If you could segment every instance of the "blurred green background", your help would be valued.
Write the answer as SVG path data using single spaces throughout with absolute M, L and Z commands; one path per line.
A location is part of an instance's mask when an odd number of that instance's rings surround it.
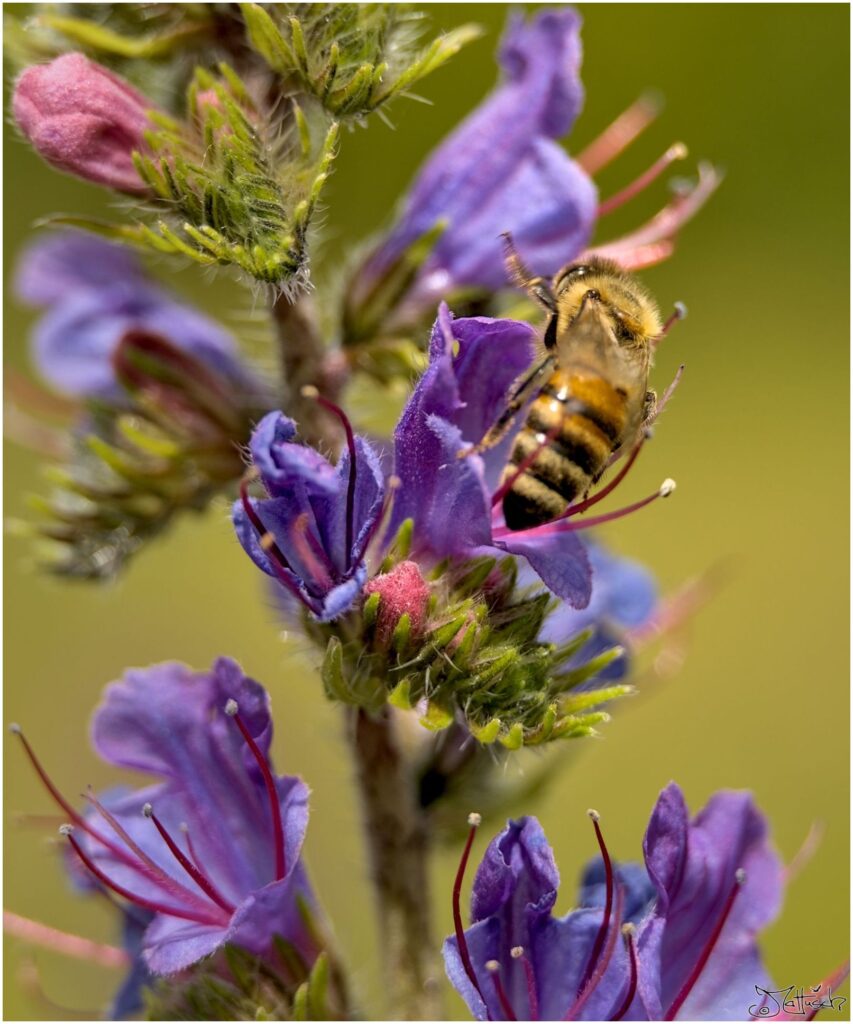
M 779 984 L 813 985 L 846 956 L 848 944 L 848 176 L 848 8 L 844 5 L 675 5 L 586 5 L 584 30 L 586 105 L 570 143 L 576 152 L 646 87 L 657 87 L 668 102 L 660 121 L 599 179 L 605 197 L 633 178 L 677 138 L 727 170 L 724 186 L 682 237 L 675 259 L 643 275 L 665 308 L 680 298 L 691 312 L 663 347 L 653 376 L 660 391 L 683 359 L 685 381 L 622 497 L 642 496 L 668 475 L 679 481 L 676 497 L 608 529 L 613 546 L 652 565 L 667 589 L 725 559 L 729 580 L 694 623 L 686 663 L 674 679 L 647 685 L 641 697 L 620 707 L 599 741 L 586 742 L 530 811 L 540 817 L 553 843 L 565 883 L 557 909 L 569 910 L 579 869 L 595 850 L 585 808 L 599 808 L 612 854 L 638 860 L 647 816 L 660 788 L 671 778 L 681 783 L 695 811 L 719 787 L 750 788 L 768 815 L 783 859 L 791 859 L 814 820 L 825 823 L 824 842 L 786 896 L 783 914 L 762 940 L 770 971 Z M 297 637 L 283 642 L 256 571 L 235 544 L 223 503 L 203 519 L 187 520 L 135 560 L 117 584 L 99 587 L 59 582 L 34 573 L 27 542 L 12 538 L 6 546 L 5 721 L 21 721 L 67 795 L 116 781 L 87 748 L 87 720 L 103 685 L 129 666 L 176 658 L 205 668 L 219 652 L 230 654 L 273 692 L 278 770 L 302 773 L 314 791 L 306 857 L 370 1016 L 381 1013 L 378 958 L 356 803 L 337 712 L 322 697 L 311 653 Z M 433 106 L 398 101 L 392 131 L 378 121 L 344 138 L 330 190 L 317 262 L 319 276 L 336 273 L 348 246 L 383 224 L 423 157 L 486 92 L 495 78 L 493 52 L 507 9 L 502 5 L 430 5 L 427 17 L 440 28 L 475 19 L 489 32 L 419 88 Z M 72 896 L 59 866 L 53 826 L 20 817 L 54 813 L 15 744 L 7 742 L 5 782 L 5 906 L 19 913 L 101 940 L 114 940 L 104 906 Z M 117 979 L 108 972 L 36 951 L 43 995 L 32 989 L 32 954 L 17 940 L 6 940 L 5 1016 L 10 1019 L 63 1017 L 59 1007 L 94 1012 Z M 10 131 L 5 151 L 5 244 L 7 280 L 35 219 L 52 211 L 104 211 L 110 197 L 47 170 Z M 230 317 L 250 302 L 233 284 L 185 270 L 173 283 L 210 312 Z M 39 462 L 10 443 L 6 448 L 6 516 L 26 516 L 26 494 L 44 489 Z M 449 933 L 451 885 L 459 850 L 435 857 L 433 880 L 439 935 Z M 25 368 L 30 315 L 6 295 L 6 353 L 11 364 Z M 600 226 L 600 239 L 619 233 L 654 212 L 666 195 L 661 184 Z

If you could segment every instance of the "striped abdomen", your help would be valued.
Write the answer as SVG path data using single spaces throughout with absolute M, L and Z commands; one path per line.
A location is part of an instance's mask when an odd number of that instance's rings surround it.
M 503 473 L 504 483 L 518 473 L 518 467 L 540 449 L 533 462 L 517 478 L 503 500 L 503 509 L 506 525 L 511 529 L 518 530 L 548 522 L 563 512 L 569 504 L 585 495 L 590 486 L 602 473 L 614 449 L 619 445 L 629 419 L 626 394 L 616 389 L 602 377 L 586 372 L 557 370 L 531 405 L 524 426 L 516 437 L 509 463 Z

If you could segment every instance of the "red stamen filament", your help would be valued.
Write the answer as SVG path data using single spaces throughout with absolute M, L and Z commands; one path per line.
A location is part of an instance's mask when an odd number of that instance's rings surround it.
M 708 164 L 699 164 L 699 181 L 691 190 L 680 193 L 641 226 L 633 231 L 609 242 L 594 246 L 581 255 L 581 259 L 594 255 L 613 259 L 622 264 L 622 254 L 635 252 L 643 247 L 673 240 L 682 226 L 694 215 L 720 183 L 720 175 Z
M 555 521 L 583 513 L 605 498 L 617 488 L 627 475 L 637 458 L 645 441 L 644 435 L 631 451 L 623 466 L 611 481 L 589 498 L 568 507 Z
M 624 924 L 622 931 L 629 958 L 629 966 L 630 972 L 628 986 L 626 994 L 620 1007 L 612 1019 L 616 1021 L 622 1020 L 630 1007 L 636 993 L 638 976 L 638 969 L 635 943 L 633 939 L 634 927 L 630 924 Z
M 656 492 L 632 504 L 617 510 L 578 522 L 568 521 L 564 518 L 556 520 L 546 524 L 523 531 L 525 537 L 546 536 L 560 533 L 573 532 L 598 526 L 621 518 L 639 510 L 658 499 L 668 497 L 676 487 L 674 481 L 667 479 Z M 519 536 L 506 528 L 498 528 L 493 531 L 493 536 L 497 539 L 503 539 L 509 536 Z
M 535 976 L 532 964 L 525 954 L 523 947 L 517 946 L 510 950 L 513 959 L 520 961 L 524 968 L 530 1015 L 529 1019 L 532 1021 L 539 1021 L 539 1010 Z
M 605 871 L 605 902 L 603 916 L 578 992 L 582 992 L 589 980 L 591 974 L 597 963 L 606 939 L 609 926 L 612 909 L 614 889 L 614 875 L 612 863 L 599 823 L 600 818 L 597 811 L 589 810 L 588 814 L 592 822 L 598 844 L 600 849 Z
M 46 789 L 57 804 L 74 824 L 103 846 L 126 866 L 140 874 L 148 880 L 173 894 L 180 887 L 147 858 L 140 862 L 136 861 L 123 849 L 111 840 L 94 829 L 73 807 L 62 795 L 49 776 L 18 725 L 12 726 L 11 731 L 19 737 L 29 760 Z M 191 901 L 196 898 L 186 890 L 186 895 Z M 109 824 L 109 818 L 104 815 Z
M 572 1007 L 569 1010 L 563 1019 L 568 1021 L 576 1019 L 602 979 L 611 961 L 619 932 L 619 924 L 621 920 L 624 901 L 624 889 L 620 884 L 616 889 L 614 922 L 612 927 L 609 931 L 606 944 L 593 973 Z
M 500 975 L 500 964 L 496 961 L 492 960 L 487 962 L 485 966 L 491 977 L 495 991 L 506 1021 L 516 1021 L 517 1018 L 501 980 Z
M 630 272 L 637 271 L 658 265 L 671 257 L 675 248 L 674 243 L 670 238 L 662 241 L 646 244 L 638 244 L 622 247 L 612 257 L 623 270 Z M 591 251 L 585 255 L 592 255 Z
M 598 210 L 598 216 L 603 217 L 624 205 L 647 188 L 676 161 L 686 158 L 688 152 L 686 146 L 679 142 L 672 145 L 658 160 L 634 181 L 622 190 L 600 204 Z
M 660 343 L 667 335 L 676 323 L 686 318 L 687 314 L 687 307 L 681 302 L 676 302 L 673 311 L 665 322 L 660 332 L 656 337 L 652 339 L 652 348 L 655 350 Z
M 266 759 L 239 714 L 239 708 L 236 701 L 230 699 L 225 706 L 226 714 L 233 718 L 259 767 L 267 790 L 272 816 L 274 845 L 275 849 L 275 873 L 276 880 L 282 880 L 286 874 L 286 865 L 284 841 L 280 806 L 275 782 Z
M 4 931 L 33 945 L 71 957 L 108 967 L 126 968 L 130 963 L 130 956 L 122 949 L 106 944 L 98 943 L 75 934 L 67 933 L 9 911 L 3 910 L 3 925 Z
M 319 405 L 338 418 L 345 430 L 350 460 L 346 510 L 346 554 L 347 558 L 351 557 L 354 535 L 354 512 L 355 492 L 357 476 L 357 454 L 355 438 L 351 423 L 345 412 L 337 405 L 321 395 L 317 389 L 312 386 L 302 387 L 302 396 L 309 398 L 313 398 Z
M 401 484 L 400 477 L 392 476 L 387 479 L 387 491 L 379 514 L 374 521 L 367 533 L 356 556 L 352 560 L 352 565 L 354 569 L 363 562 L 370 546 L 382 526 L 389 523 L 396 492 Z
M 505 482 L 501 484 L 492 497 L 491 506 L 496 507 L 510 491 L 521 476 L 531 468 L 536 461 L 539 455 L 562 432 L 562 424 L 559 424 L 545 435 L 541 435 L 541 439 L 533 451 L 523 458 L 522 462 L 517 466 L 512 474 Z
M 143 814 L 150 818 L 176 860 L 186 872 L 206 894 L 210 899 L 230 915 L 234 912 L 235 907 L 224 899 L 210 880 L 196 865 L 192 863 L 180 849 L 154 812 L 149 803 L 143 807 Z
M 660 105 L 653 96 L 642 96 L 621 114 L 591 143 L 574 159 L 591 176 L 609 163 L 639 136 L 658 114 Z
M 138 865 L 131 861 L 130 866 L 134 867 L 147 878 L 156 884 L 170 895 L 196 908 L 200 913 L 207 914 L 210 909 L 196 894 L 187 889 L 169 875 L 152 860 L 131 837 L 116 818 L 96 798 L 90 791 L 85 797 L 129 848 L 140 859 Z
M 92 874 L 105 886 L 127 901 L 150 911 L 214 927 L 222 927 L 223 923 L 222 918 L 205 915 L 181 908 L 150 901 L 124 888 L 113 881 L 91 860 L 74 837 L 70 826 L 62 826 L 60 832 L 66 836 L 81 861 Z
M 729 916 L 738 893 L 745 880 L 745 873 L 742 869 L 738 869 L 721 914 L 702 952 L 688 977 L 663 1018 L 666 1022 L 674 1019 L 697 982 L 714 949 Z
M 309 526 L 309 515 L 307 512 L 299 515 L 293 523 L 291 539 L 299 557 L 312 577 L 324 588 L 331 588 L 333 581 L 327 556 L 312 533 Z
M 260 545 L 265 553 L 269 556 L 269 562 L 279 582 L 284 586 L 310 611 L 317 611 L 293 578 L 289 575 L 292 571 L 290 565 L 278 546 L 273 535 L 266 528 L 252 505 L 248 492 L 248 480 L 244 477 L 240 484 L 240 499 L 245 513 L 258 536 Z
M 830 994 L 833 988 L 837 988 L 842 985 L 849 975 L 850 967 L 850 963 L 848 959 L 831 975 L 811 990 L 818 992 L 825 987 Z M 806 1020 L 813 1020 L 819 1011 L 824 1008 L 822 998 L 810 1011 L 806 1017 Z
M 468 861 L 476 832 L 481 822 L 480 814 L 471 813 L 468 818 L 470 829 L 455 878 L 452 897 L 452 906 L 455 934 L 460 958 L 467 976 L 486 1008 L 488 1004 L 480 986 L 474 970 L 465 936 L 460 906 L 461 890 Z

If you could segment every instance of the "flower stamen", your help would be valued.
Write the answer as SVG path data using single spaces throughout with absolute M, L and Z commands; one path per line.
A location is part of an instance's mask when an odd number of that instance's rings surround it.
M 648 93 L 641 96 L 624 111 L 594 140 L 574 159 L 588 175 L 593 175 L 609 163 L 634 141 L 657 117 L 661 108 L 661 102 L 655 94 Z
M 343 409 L 320 394 L 316 387 L 309 385 L 301 389 L 302 396 L 314 400 L 323 408 L 338 418 L 345 431 L 350 460 L 346 507 L 346 549 L 347 558 L 351 555 L 354 537 L 354 523 L 355 493 L 357 477 L 357 452 L 354 432 L 350 421 Z
M 554 522 L 571 516 L 581 514 L 602 500 L 615 490 L 627 475 L 640 453 L 646 438 L 645 433 L 631 451 L 625 463 L 618 473 L 603 487 L 589 498 L 568 507 Z
M 624 901 L 624 889 L 622 885 L 617 885 L 616 889 L 613 927 L 609 929 L 605 946 L 592 974 L 575 1002 L 563 1019 L 568 1020 L 576 1020 L 589 999 L 598 986 L 611 962 L 617 939 L 620 932 L 619 926 L 622 916 Z
M 190 905 L 194 905 L 204 914 L 210 909 L 197 895 L 184 887 L 160 867 L 132 838 L 113 814 L 107 810 L 90 789 L 84 796 L 130 850 L 138 859 L 140 863 L 136 863 L 125 855 L 122 860 L 170 895 Z
M 661 243 L 671 243 L 680 229 L 702 206 L 720 183 L 722 177 L 711 165 L 703 163 L 699 165 L 699 178 L 697 184 L 688 191 L 681 192 L 648 221 L 632 232 L 606 243 L 592 247 L 582 255 L 581 260 L 593 256 L 611 259 L 626 267 L 625 257 L 632 261 L 638 250 Z
M 721 914 L 693 969 L 667 1011 L 663 1019 L 667 1021 L 673 1021 L 697 982 L 714 949 L 734 905 L 736 898 L 746 879 L 746 872 L 740 868 L 735 873 L 735 878 L 729 892 Z
M 92 860 L 84 851 L 73 835 L 73 825 L 65 824 L 60 826 L 59 833 L 66 837 L 81 861 L 94 877 L 110 890 L 129 902 L 152 912 L 195 922 L 203 925 L 220 928 L 223 923 L 221 916 L 209 916 L 182 908 L 162 904 L 148 900 L 126 889 L 109 878 Z
M 532 963 L 526 955 L 523 946 L 515 946 L 510 950 L 510 954 L 513 959 L 521 962 L 524 970 L 528 997 L 530 1015 L 529 1019 L 532 1021 L 539 1021 L 539 1010 L 535 976 Z
M 466 940 L 460 906 L 461 891 L 465 873 L 471 850 L 477 830 L 481 823 L 481 816 L 473 812 L 467 817 L 470 828 L 457 871 L 452 892 L 452 908 L 455 934 L 459 953 L 466 975 L 485 1006 L 488 1006 L 474 970 Z
M 652 347 L 654 350 L 667 335 L 675 324 L 680 321 L 686 319 L 688 312 L 687 307 L 682 301 L 676 301 L 672 312 L 665 322 L 659 334 L 651 340 Z
M 386 492 L 379 514 L 370 526 L 357 554 L 353 559 L 352 564 L 354 570 L 366 559 L 371 544 L 382 528 L 387 528 L 390 521 L 396 494 L 402 485 L 402 481 L 399 477 L 392 475 L 386 480 Z M 386 540 L 383 536 L 383 545 Z
M 517 536 L 523 532 L 525 537 L 540 537 L 592 528 L 624 517 L 643 508 L 658 499 L 669 497 L 676 488 L 675 481 L 669 478 L 663 482 L 658 490 L 638 501 L 617 510 L 577 522 L 569 521 L 564 517 L 527 530 L 514 532 L 506 528 L 497 528 L 493 534 L 496 539 L 503 539 L 510 536 Z
M 688 150 L 685 144 L 678 142 L 672 145 L 658 160 L 634 181 L 619 192 L 601 203 L 598 208 L 598 218 L 603 217 L 621 207 L 638 195 L 647 188 L 676 161 L 685 159 L 688 154 Z
M 578 993 L 582 992 L 597 962 L 606 939 L 612 909 L 614 889 L 614 874 L 612 862 L 600 826 L 600 814 L 591 808 L 587 813 L 592 823 L 600 850 L 605 870 L 605 902 L 602 920 L 581 982 L 578 988 Z
M 280 806 L 276 786 L 266 758 L 260 749 L 240 716 L 238 702 L 232 698 L 228 700 L 225 706 L 225 713 L 234 720 L 257 763 L 261 772 L 268 796 L 271 809 L 275 855 L 275 877 L 278 882 L 286 876 L 286 859 Z
M 274 534 L 265 527 L 254 507 L 248 494 L 248 483 L 251 477 L 245 475 L 240 484 L 240 498 L 243 509 L 258 537 L 259 545 L 268 557 L 268 563 L 273 569 L 276 579 L 312 613 L 317 610 L 292 577 L 293 571 L 277 543 Z
M 622 934 L 624 939 L 629 960 L 629 967 L 630 971 L 628 985 L 625 996 L 621 1005 L 612 1019 L 616 1021 L 622 1020 L 630 1007 L 636 993 L 638 977 L 637 955 L 634 939 L 634 924 L 627 923 L 622 926 Z
M 71 822 L 102 845 L 126 866 L 138 872 L 148 879 L 163 887 L 163 879 L 169 877 L 154 866 L 154 871 L 144 863 L 139 863 L 118 845 L 92 827 L 61 794 L 36 755 L 18 724 L 10 725 L 10 731 L 19 738 L 27 756 L 36 773 L 52 798 L 67 815 Z
M 233 914 L 235 907 L 225 900 L 208 877 L 194 864 L 190 861 L 177 845 L 165 827 L 156 816 L 150 803 L 145 803 L 142 809 L 143 816 L 151 820 L 175 858 L 186 872 L 206 894 L 209 898 L 228 914 Z
M 484 966 L 489 973 L 499 1002 L 503 1011 L 505 1020 L 510 1021 L 516 1021 L 517 1018 L 502 982 L 500 975 L 500 963 L 496 960 L 488 960 Z

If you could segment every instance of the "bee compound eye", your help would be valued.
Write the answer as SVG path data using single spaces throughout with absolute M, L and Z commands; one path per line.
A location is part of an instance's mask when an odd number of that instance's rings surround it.
M 582 279 L 592 273 L 592 267 L 586 264 L 578 264 L 567 267 L 559 276 L 556 283 L 556 289 L 561 289 L 577 281 Z

